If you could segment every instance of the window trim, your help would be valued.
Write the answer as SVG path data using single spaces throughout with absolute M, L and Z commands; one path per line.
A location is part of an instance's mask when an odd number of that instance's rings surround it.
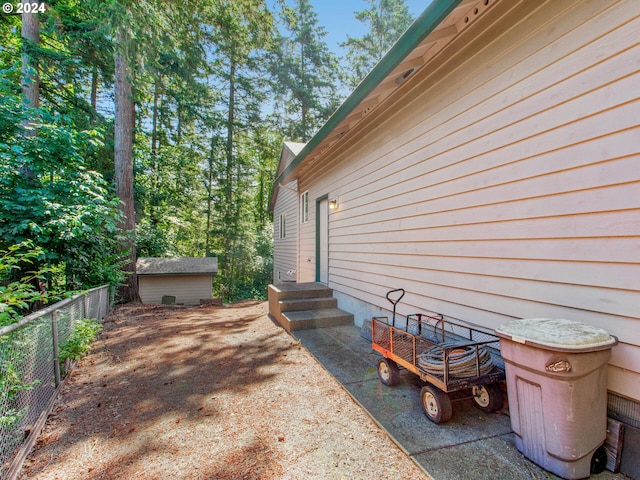
M 308 222 L 309 218 L 309 191 L 307 190 L 300 195 L 301 201 L 300 199 L 301 215 L 301 223 L 303 224 Z
M 286 213 L 285 215 L 284 213 L 279 215 L 279 239 L 286 239 Z

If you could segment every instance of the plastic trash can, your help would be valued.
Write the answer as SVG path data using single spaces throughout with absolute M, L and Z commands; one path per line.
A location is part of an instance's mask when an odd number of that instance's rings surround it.
M 592 472 L 602 471 L 606 463 L 606 455 L 602 446 L 606 438 L 607 418 L 607 363 L 617 339 L 601 329 L 571 320 L 538 318 L 509 321 L 500 326 L 496 332 L 500 338 L 502 356 L 504 360 L 511 422 L 517 448 L 528 458 L 548 471 L 567 479 L 587 478 Z

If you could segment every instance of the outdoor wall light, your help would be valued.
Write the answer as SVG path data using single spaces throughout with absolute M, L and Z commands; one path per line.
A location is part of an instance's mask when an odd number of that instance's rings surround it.
M 336 198 L 332 199 L 331 199 L 329 203 L 329 208 L 332 210 L 337 210 L 338 206 L 338 203 Z

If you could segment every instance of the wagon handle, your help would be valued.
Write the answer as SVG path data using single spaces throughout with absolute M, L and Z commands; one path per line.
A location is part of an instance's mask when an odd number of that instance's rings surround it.
M 389 302 L 393 305 L 393 313 L 392 326 L 395 327 L 396 305 L 402 299 L 405 294 L 405 290 L 403 288 L 399 288 L 397 289 L 391 290 L 387 292 L 386 297 Z M 397 292 L 401 292 L 401 294 L 395 299 L 393 299 L 390 295 Z

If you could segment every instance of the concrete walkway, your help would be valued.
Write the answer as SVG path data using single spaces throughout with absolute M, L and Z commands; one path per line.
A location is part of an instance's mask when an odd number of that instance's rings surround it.
M 360 329 L 352 325 L 312 330 L 296 331 L 292 333 L 368 412 L 389 434 L 406 453 L 436 480 L 476 480 L 495 479 L 514 480 L 553 479 L 560 478 L 547 472 L 528 460 L 516 449 L 509 416 L 505 413 L 486 414 L 477 409 L 470 398 L 464 398 L 453 401 L 453 417 L 448 423 L 437 425 L 429 421 L 423 413 L 419 396 L 419 379 L 405 371 L 400 385 L 392 388 L 384 386 L 378 381 L 376 367 L 379 354 L 371 349 L 371 343 L 360 336 Z M 590 478 L 600 480 L 627 479 L 625 475 L 605 471 Z

